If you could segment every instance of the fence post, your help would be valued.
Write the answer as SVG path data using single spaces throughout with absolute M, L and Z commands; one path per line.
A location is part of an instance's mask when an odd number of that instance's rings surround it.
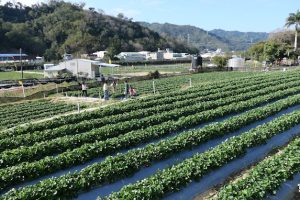
M 78 101 L 77 105 L 78 113 L 80 113 L 80 105 Z
M 190 82 L 190 87 L 192 87 L 192 79 L 190 77 L 189 84 Z
M 25 98 L 26 97 L 25 90 L 23 83 L 22 82 L 22 87 L 23 97 Z
M 153 93 L 156 94 L 155 81 L 153 79 Z

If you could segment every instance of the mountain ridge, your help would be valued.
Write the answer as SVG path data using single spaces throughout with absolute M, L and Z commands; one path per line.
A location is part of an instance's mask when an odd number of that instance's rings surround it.
M 215 29 L 208 31 L 198 27 L 190 25 L 179 25 L 168 23 L 159 23 L 137 22 L 141 25 L 161 34 L 161 35 L 171 37 L 194 47 L 200 50 L 209 49 L 215 50 L 220 48 L 226 51 L 231 51 L 233 50 L 238 51 L 245 50 L 251 46 L 251 44 L 262 41 L 267 39 L 269 34 L 265 32 L 251 32 L 231 31 L 227 31 L 220 29 Z
M 84 4 L 71 3 L 58 0 L 53 0 L 46 3 L 41 3 L 30 6 L 26 6 L 19 3 L 15 4 L 9 3 L 0 6 L 0 53 L 17 52 L 21 47 L 24 53 L 32 55 L 39 56 L 43 55 L 48 60 L 57 60 L 61 59 L 64 53 L 71 53 L 75 55 L 90 53 L 101 50 L 107 50 L 109 58 L 114 59 L 116 55 L 122 51 L 143 51 L 141 50 L 155 51 L 159 48 L 171 48 L 179 52 L 197 53 L 197 49 L 189 46 L 176 40 L 162 37 L 157 33 L 121 15 L 117 17 L 110 16 L 96 11 L 92 8 L 84 9 Z

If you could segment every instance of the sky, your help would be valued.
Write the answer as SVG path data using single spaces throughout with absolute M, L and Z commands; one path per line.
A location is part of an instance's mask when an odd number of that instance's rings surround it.
M 289 13 L 293 13 L 300 9 L 300 0 L 184 0 L 100 0 L 89 0 L 85 1 L 79 0 L 69 0 L 69 2 L 80 3 L 84 2 L 86 4 L 86 8 L 92 7 L 96 9 L 102 9 L 107 14 L 116 16 L 118 13 L 122 13 L 129 18 L 133 18 L 133 21 L 140 21 L 165 23 L 169 23 L 181 25 L 192 25 L 206 30 L 219 29 L 229 30 L 263 32 L 270 32 L 284 28 L 285 21 L 289 14 Z M 44 0 L 19 0 L 22 4 L 31 5 L 40 2 L 48 2 Z M 2 4 L 8 0 L 0 0 Z

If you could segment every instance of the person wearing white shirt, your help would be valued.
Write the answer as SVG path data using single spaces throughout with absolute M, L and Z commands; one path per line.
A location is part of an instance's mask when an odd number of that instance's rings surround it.
M 107 81 L 105 81 L 103 87 L 104 96 L 104 100 L 109 100 L 109 96 L 108 87 Z
M 87 97 L 87 86 L 84 81 L 82 84 L 82 96 Z

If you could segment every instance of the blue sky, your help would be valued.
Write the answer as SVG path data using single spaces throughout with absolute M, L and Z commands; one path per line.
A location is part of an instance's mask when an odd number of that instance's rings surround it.
M 185 0 L 187 1 L 179 0 L 89 0 L 85 1 L 77 0 L 71 0 L 71 2 L 84 2 L 87 8 L 92 7 L 104 10 L 106 14 L 115 15 L 121 12 L 135 21 L 140 21 L 166 23 L 165 22 L 183 25 L 193 25 L 202 28 L 206 30 L 210 30 L 219 28 L 227 30 L 250 31 L 270 32 L 284 27 L 285 21 L 289 13 L 297 11 L 300 7 L 300 0 Z M 29 5 L 43 1 L 41 0 L 20 0 L 20 2 Z M 6 1 L 8 0 L 2 0 L 2 3 Z

